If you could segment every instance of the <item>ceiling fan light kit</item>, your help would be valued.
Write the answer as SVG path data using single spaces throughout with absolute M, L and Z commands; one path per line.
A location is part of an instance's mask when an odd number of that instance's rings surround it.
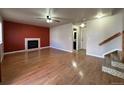
M 42 17 L 37 18 L 37 19 L 41 19 L 42 22 L 44 20 L 48 23 L 57 23 L 61 22 L 60 19 L 62 19 L 58 17 L 56 18 L 57 17 L 52 17 L 51 14 L 51 9 L 49 9 L 49 14 L 45 17 L 42 18 Z
M 67 15 L 67 19 L 66 17 L 62 18 L 60 17 L 62 16 L 58 17 L 57 18 L 57 14 L 55 14 L 55 10 L 53 13 L 53 9 L 50 9 L 49 7 L 48 12 L 47 14 L 42 17 L 41 15 L 41 17 L 37 17 L 38 21 L 43 21 L 44 23 L 48 23 L 46 25 L 52 24 L 52 25 L 56 24 L 55 25 L 59 23 L 61 24 L 66 23 L 72 22 L 71 23 L 79 25 L 81 28 L 85 28 L 87 24 L 86 25 L 86 21 L 90 20 L 99 19 L 107 16 L 112 15 L 112 10 L 108 10 L 108 12 L 107 12 L 103 9 L 98 9 L 94 10 L 93 14 L 92 15 L 91 17 L 86 11 L 86 16 L 85 13 L 83 16 L 82 14 L 82 19 L 80 15 L 79 19 L 78 16 L 76 19 L 75 16 L 70 16 L 72 15 L 67 12 L 68 14 Z M 64 13 L 66 13 L 65 11 Z
M 48 23 L 52 23 L 53 22 L 50 16 L 47 16 L 46 21 Z
M 50 19 L 46 19 L 47 24 L 48 23 L 52 23 L 53 21 Z

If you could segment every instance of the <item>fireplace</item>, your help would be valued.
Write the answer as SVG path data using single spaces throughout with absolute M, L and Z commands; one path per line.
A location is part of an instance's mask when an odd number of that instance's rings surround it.
M 25 50 L 34 49 L 40 49 L 40 38 L 25 38 Z
M 38 48 L 38 40 L 32 40 L 28 41 L 28 49 L 37 48 Z

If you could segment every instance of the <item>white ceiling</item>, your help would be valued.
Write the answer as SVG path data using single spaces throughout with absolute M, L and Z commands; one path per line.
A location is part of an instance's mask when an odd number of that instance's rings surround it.
M 100 11 L 102 11 L 104 13 L 109 13 L 114 11 L 117 9 L 112 9 L 108 8 L 110 9 L 104 8 L 106 9 L 90 8 L 52 8 L 51 11 L 52 9 L 51 16 L 54 17 L 58 17 L 62 18 L 60 23 L 55 23 L 49 24 L 44 21 L 39 20 L 41 19 L 37 19 L 35 18 L 42 17 L 46 17 L 48 14 L 48 9 L 46 8 L 1 8 L 0 11 L 1 16 L 6 20 L 22 23 L 35 25 L 42 26 L 50 27 L 51 26 L 56 26 L 61 24 L 70 23 L 70 22 L 75 23 L 81 22 L 83 18 L 91 19 L 92 18 Z

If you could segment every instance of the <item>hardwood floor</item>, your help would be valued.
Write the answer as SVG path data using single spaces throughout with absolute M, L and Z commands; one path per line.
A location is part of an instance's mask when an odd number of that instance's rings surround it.
M 102 63 L 104 60 L 97 58 L 80 54 L 81 53 L 70 53 L 54 49 L 48 48 L 49 49 L 38 50 L 40 51 L 27 52 L 19 53 L 8 55 L 6 55 L 4 61 L 2 65 L 2 78 L 3 82 L 0 84 L 53 84 L 77 84 L 124 84 L 124 80 L 110 75 L 102 72 L 101 69 Z

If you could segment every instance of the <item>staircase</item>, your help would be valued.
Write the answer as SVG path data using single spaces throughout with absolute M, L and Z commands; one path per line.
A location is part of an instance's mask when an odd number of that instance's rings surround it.
M 120 32 L 119 32 L 102 41 L 103 42 L 99 43 L 99 46 L 101 46 L 107 43 L 108 43 L 114 39 L 115 39 L 120 36 L 122 36 L 122 51 L 116 50 L 110 52 L 104 55 L 105 59 L 105 62 L 103 62 L 102 67 L 102 71 L 112 75 L 115 76 L 119 77 L 120 78 L 124 79 L 124 31 Z
M 102 65 L 102 71 L 112 75 L 115 76 L 119 77 L 120 78 L 124 79 L 124 62 L 121 60 L 123 59 L 122 55 L 122 51 L 116 50 L 114 51 L 113 51 L 105 55 L 105 61 Z

